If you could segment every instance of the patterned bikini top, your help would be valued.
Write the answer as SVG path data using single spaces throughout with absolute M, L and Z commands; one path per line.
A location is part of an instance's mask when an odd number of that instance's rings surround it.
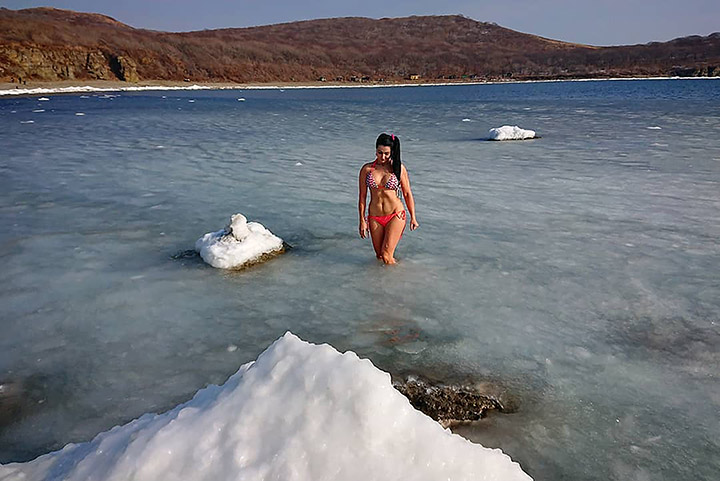
M 376 163 L 374 161 L 366 175 L 366 184 L 369 188 L 374 189 L 380 189 L 381 187 L 376 182 L 372 174 L 375 169 Z M 393 190 L 397 191 L 400 187 L 399 182 L 397 176 L 393 173 L 391 173 L 386 183 L 382 188 L 389 190 Z

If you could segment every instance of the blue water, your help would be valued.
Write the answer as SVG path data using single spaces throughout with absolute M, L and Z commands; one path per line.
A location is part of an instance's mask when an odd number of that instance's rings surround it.
M 720 80 L 645 80 L 399 88 L 154 92 L 72 95 L 0 99 L 0 383 L 0 463 L 25 460 L 94 435 L 146 413 L 170 409 L 209 383 L 220 383 L 288 329 L 307 340 L 353 350 L 395 375 L 415 372 L 442 379 L 477 381 L 515 409 L 456 431 L 484 445 L 503 449 L 536 479 L 715 480 L 720 469 L 720 282 Z M 400 264 L 390 269 L 377 264 L 369 242 L 357 238 L 357 175 L 361 164 L 373 158 L 375 136 L 384 130 L 399 135 L 417 204 L 420 229 L 404 235 L 397 252 Z M 289 254 L 239 274 L 213 269 L 194 258 L 174 258 L 204 233 L 220 229 L 236 211 L 260 222 L 295 247 Z M 522 142 L 485 142 L 487 130 L 507 124 L 536 130 L 543 138 Z

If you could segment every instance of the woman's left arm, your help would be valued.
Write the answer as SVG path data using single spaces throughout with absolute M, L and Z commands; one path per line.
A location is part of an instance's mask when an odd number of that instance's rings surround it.
M 401 176 L 400 183 L 405 203 L 410 214 L 410 229 L 415 230 L 419 225 L 416 218 L 414 198 L 411 190 L 408 172 L 404 165 L 403 165 L 401 169 Z

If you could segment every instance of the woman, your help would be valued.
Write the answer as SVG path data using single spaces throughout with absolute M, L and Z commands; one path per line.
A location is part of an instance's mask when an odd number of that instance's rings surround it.
M 406 168 L 401 164 L 399 139 L 395 136 L 383 133 L 376 140 L 376 158 L 374 162 L 364 164 L 359 173 L 359 233 L 362 238 L 366 238 L 369 231 L 377 258 L 382 260 L 385 264 L 395 264 L 394 252 L 406 225 L 406 213 L 400 195 L 401 190 L 410 215 L 410 229 L 415 230 L 419 225 L 416 219 L 414 201 Z M 365 213 L 368 189 L 371 193 L 367 219 Z

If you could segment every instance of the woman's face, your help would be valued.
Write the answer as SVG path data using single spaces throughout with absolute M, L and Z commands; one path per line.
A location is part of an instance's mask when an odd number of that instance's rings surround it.
M 376 161 L 381 164 L 385 164 L 391 162 L 391 157 L 390 159 L 391 151 L 391 146 L 378 146 L 376 150 Z

